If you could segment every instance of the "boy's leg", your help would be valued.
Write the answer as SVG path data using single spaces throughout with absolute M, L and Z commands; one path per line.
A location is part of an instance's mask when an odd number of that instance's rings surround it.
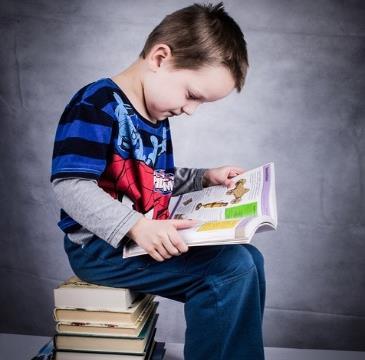
M 259 281 L 258 274 L 252 255 L 246 247 L 238 245 L 191 247 L 188 252 L 161 262 L 156 261 L 148 255 L 123 259 L 121 249 L 115 249 L 101 239 L 96 238 L 84 247 L 73 244 L 65 236 L 65 249 L 68 254 L 71 266 L 76 274 L 82 279 L 89 282 L 108 286 L 127 287 L 141 292 L 154 294 L 186 303 L 184 307 L 187 329 L 186 327 L 184 354 L 186 360 L 215 359 L 251 359 L 260 360 L 264 359 Z
M 199 290 L 194 289 L 194 295 L 185 303 L 185 312 L 187 327 L 185 337 L 185 346 L 184 351 L 185 359 L 251 359 L 260 360 L 264 359 L 264 348 L 262 334 L 262 321 L 258 272 L 249 251 L 245 247 L 237 245 L 228 245 L 224 246 L 212 246 L 216 252 L 220 250 L 207 266 L 203 284 Z M 189 251 L 194 250 L 190 247 Z
M 260 296 L 261 312 L 262 320 L 263 322 L 264 310 L 265 306 L 266 288 L 266 283 L 264 265 L 264 258 L 262 254 L 254 245 L 250 244 L 245 244 L 241 245 L 244 246 L 250 253 L 252 257 L 256 267 L 258 275 L 260 290 Z

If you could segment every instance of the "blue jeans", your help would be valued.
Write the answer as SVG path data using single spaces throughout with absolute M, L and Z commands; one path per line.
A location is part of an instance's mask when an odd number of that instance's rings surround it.
M 186 324 L 184 355 L 185 360 L 264 360 L 264 350 L 262 334 L 262 324 L 265 300 L 265 287 L 264 258 L 258 249 L 251 244 L 237 245 L 201 246 L 190 247 L 187 252 L 161 262 L 156 261 L 148 255 L 122 259 L 122 247 L 116 249 L 100 238 L 96 237 L 83 247 L 73 243 L 65 235 L 64 246 L 74 273 L 81 279 L 88 282 L 106 286 L 129 288 L 144 293 L 154 294 L 184 303 L 184 309 Z

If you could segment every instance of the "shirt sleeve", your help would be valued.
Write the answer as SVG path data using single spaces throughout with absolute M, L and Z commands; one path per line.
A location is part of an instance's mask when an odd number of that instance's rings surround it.
M 57 178 L 80 177 L 94 179 L 98 179 L 105 169 L 106 165 L 107 157 L 112 137 L 114 119 L 105 112 L 88 103 L 81 102 L 65 108 L 58 125 L 55 138 L 52 160 L 51 181 Z
M 203 189 L 203 176 L 207 168 L 192 168 L 174 167 L 175 171 L 174 182 L 174 186 L 172 195 L 175 196 L 194 191 L 201 190 Z
M 98 186 L 97 181 L 92 179 L 78 178 L 67 178 L 63 179 L 53 179 L 52 186 L 58 201 L 66 212 L 69 215 L 82 226 L 91 232 L 107 242 L 115 248 L 117 248 L 127 233 L 143 215 L 112 197 L 106 192 Z

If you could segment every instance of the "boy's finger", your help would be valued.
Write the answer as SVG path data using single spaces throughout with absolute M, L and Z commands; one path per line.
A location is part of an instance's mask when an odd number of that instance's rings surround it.
M 151 257 L 155 259 L 157 261 L 161 262 L 165 260 L 156 250 L 154 250 L 149 253 Z
M 231 184 L 227 185 L 227 190 L 230 190 L 234 188 L 235 187 L 235 183 L 229 183 Z
M 164 244 L 162 241 L 160 244 L 156 246 L 156 249 L 161 256 L 165 259 L 171 258 L 173 256 L 169 254 L 169 252 L 164 245 Z
M 169 238 L 165 239 L 164 237 L 163 241 L 163 245 L 167 252 L 171 255 L 175 256 L 180 255 L 180 250 L 176 247 L 175 247 L 174 243 L 171 239 L 171 235 L 169 233 Z
M 178 234 L 175 231 L 175 234 L 169 234 L 170 241 L 173 245 L 180 253 L 188 251 L 188 247 Z
M 246 171 L 242 168 L 238 167 L 235 167 L 231 168 L 230 174 L 231 173 L 236 174 L 236 175 L 244 173 Z
M 179 220 L 173 219 L 175 220 L 170 220 L 173 225 L 174 225 L 176 229 L 180 229 L 189 228 L 193 226 L 198 222 L 197 220 L 189 219 L 183 219 Z

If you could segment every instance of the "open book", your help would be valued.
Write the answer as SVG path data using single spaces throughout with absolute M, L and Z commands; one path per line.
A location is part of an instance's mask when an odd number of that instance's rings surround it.
M 175 197 L 171 197 L 169 207 L 170 219 L 198 219 L 197 224 L 190 228 L 178 230 L 179 234 L 188 246 L 216 245 L 244 243 L 249 243 L 256 232 L 271 230 L 277 230 L 277 213 L 274 164 L 272 162 L 245 172 L 231 179 L 236 184 L 229 189 L 223 185 L 211 186 L 198 191 L 183 194 Z M 145 254 L 148 253 L 131 239 L 125 245 L 123 251 L 123 258 Z

